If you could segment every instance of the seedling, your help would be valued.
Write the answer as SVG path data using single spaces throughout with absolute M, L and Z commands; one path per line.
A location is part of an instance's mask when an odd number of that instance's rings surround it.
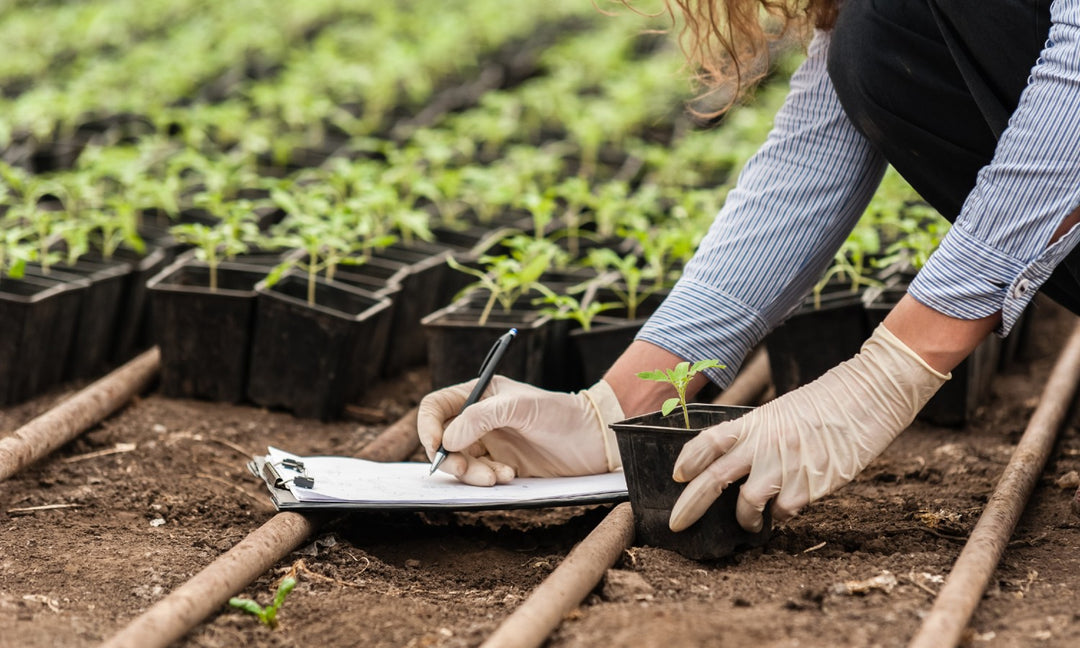
M 490 293 L 477 323 L 482 326 L 486 323 L 495 304 L 499 303 L 507 313 L 518 299 L 532 290 L 541 290 L 540 278 L 551 265 L 551 254 L 546 251 L 531 256 L 522 254 L 493 256 L 487 255 L 479 257 L 479 262 L 487 268 L 482 270 L 463 265 L 451 257 L 447 257 L 447 263 L 454 269 L 476 277 L 477 281 L 463 289 L 462 294 L 480 287 Z
M 849 235 L 836 254 L 833 263 L 814 287 L 813 293 L 815 310 L 820 308 L 822 292 L 829 282 L 834 280 L 847 281 L 850 285 L 850 292 L 857 293 L 860 288 L 881 285 L 878 281 L 867 274 L 872 256 L 880 251 L 880 240 L 876 226 L 868 225 L 862 221 Z
M 556 205 L 554 198 L 549 191 L 542 193 L 532 190 L 523 195 L 520 201 L 520 206 L 524 207 L 530 214 L 532 219 L 533 235 L 537 240 L 545 238 L 547 228 L 553 219 Z
M 121 245 L 126 245 L 141 254 L 145 251 L 145 244 L 138 232 L 138 218 L 134 205 L 120 196 L 108 198 L 106 204 L 108 211 L 92 209 L 87 215 L 90 227 L 88 234 L 90 240 L 106 259 L 110 259 Z
M 248 201 L 237 201 L 230 204 L 225 219 L 213 226 L 209 226 L 199 223 L 189 223 L 174 225 L 169 231 L 178 241 L 196 246 L 196 258 L 206 263 L 209 269 L 211 291 L 217 291 L 217 269 L 221 261 L 230 259 L 249 250 L 252 242 L 258 239 L 259 231 Z
M 686 429 L 690 429 L 690 423 L 686 400 L 686 390 L 692 379 L 701 371 L 711 368 L 726 368 L 717 359 L 708 359 L 698 361 L 692 364 L 686 361 L 678 363 L 673 369 L 638 372 L 637 376 L 642 379 L 671 384 L 677 392 L 677 397 L 667 399 L 661 406 L 661 412 L 665 416 L 671 413 L 677 406 L 681 406 Z
M 591 299 L 587 296 L 583 296 L 580 300 L 572 295 L 568 294 L 557 294 L 545 289 L 541 290 L 546 296 L 539 301 L 550 305 L 540 310 L 542 314 L 548 315 L 555 319 L 571 319 L 577 322 L 583 331 L 590 331 L 594 319 L 601 312 L 617 307 L 619 304 L 602 302 Z
M 297 583 L 296 578 L 286 577 L 280 583 L 271 604 L 265 607 L 261 606 L 254 600 L 236 597 L 230 598 L 229 605 L 253 615 L 262 623 L 272 629 L 277 627 L 277 615 L 289 593 L 293 590 Z
M 283 248 L 302 249 L 306 253 L 302 258 L 290 257 L 274 268 L 266 278 L 267 285 L 271 286 L 278 282 L 287 270 L 295 266 L 300 268 L 307 274 L 307 303 L 313 306 L 316 302 L 316 279 L 319 273 L 325 271 L 327 281 L 333 281 L 335 270 L 340 263 L 358 265 L 367 261 L 365 256 L 357 257 L 351 255 L 361 249 L 361 242 L 356 239 L 356 234 L 341 212 L 322 217 L 312 216 L 291 216 L 277 226 L 268 242 L 271 246 Z
M 555 187 L 556 194 L 565 204 L 561 217 L 563 232 L 567 239 L 568 248 L 571 258 L 576 259 L 579 255 L 583 211 L 594 209 L 596 205 L 596 200 L 589 184 L 585 179 L 579 176 L 574 176 L 566 179 Z
M 645 280 L 651 277 L 653 271 L 652 267 L 643 268 L 639 267 L 639 258 L 633 254 L 621 256 L 609 248 L 597 248 L 590 251 L 588 261 L 598 273 L 602 273 L 609 269 L 615 270 L 618 274 L 621 281 L 617 284 L 609 286 L 626 308 L 628 319 L 632 320 L 637 318 L 637 310 L 641 303 L 657 290 L 657 286 L 645 287 Z

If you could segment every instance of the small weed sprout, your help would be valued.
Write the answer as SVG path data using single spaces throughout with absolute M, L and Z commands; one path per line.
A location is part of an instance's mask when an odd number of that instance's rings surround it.
M 665 417 L 677 407 L 681 405 L 685 427 L 689 430 L 690 424 L 686 400 L 686 390 L 692 379 L 701 371 L 711 368 L 726 368 L 717 359 L 707 359 L 698 361 L 692 364 L 686 361 L 678 363 L 673 369 L 638 372 L 637 376 L 641 379 L 671 384 L 677 392 L 677 397 L 669 398 L 662 404 L 661 411 Z
M 236 597 L 230 598 L 229 605 L 253 615 L 262 623 L 272 629 L 277 627 L 277 615 L 289 593 L 293 590 L 297 583 L 296 578 L 286 577 L 280 583 L 271 604 L 265 607 L 261 606 L 254 600 Z

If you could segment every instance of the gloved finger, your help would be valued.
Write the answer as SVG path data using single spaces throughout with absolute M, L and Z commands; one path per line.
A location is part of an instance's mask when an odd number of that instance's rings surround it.
M 738 454 L 730 454 L 715 462 L 702 471 L 687 485 L 673 507 L 669 520 L 669 528 L 676 532 L 686 529 L 698 520 L 729 485 L 749 473 L 750 469 L 749 461 L 744 461 Z
M 495 475 L 496 483 L 501 484 L 506 484 L 513 480 L 516 475 L 514 467 L 504 463 L 496 461 L 488 456 L 476 456 L 477 460 L 483 462 L 491 468 Z
M 487 448 L 480 442 L 476 442 L 461 452 L 472 457 L 480 457 L 489 454 Z
M 469 465 L 467 457 L 462 453 L 450 453 L 439 466 L 439 470 L 459 479 L 464 475 Z
M 495 395 L 479 401 L 467 408 L 445 427 L 442 437 L 442 442 L 447 451 L 459 451 L 479 441 L 492 430 L 505 427 L 515 428 L 513 417 L 515 400 L 512 396 Z
M 745 425 L 743 419 L 727 422 L 705 429 L 684 445 L 674 465 L 673 479 L 678 482 L 688 482 L 695 478 L 716 460 L 729 452 L 742 436 Z
M 779 493 L 771 506 L 772 517 L 779 522 L 784 522 L 798 515 L 799 511 L 808 504 L 810 503 L 810 495 L 802 488 L 796 488 L 792 486 L 784 486 Z
M 420 441 L 427 452 L 430 459 L 442 441 L 444 430 L 448 422 L 452 420 L 461 410 L 475 383 L 475 380 L 444 388 L 430 393 L 422 399 L 418 407 L 417 418 L 417 428 Z
M 747 480 L 739 488 L 739 495 L 736 506 L 736 518 L 741 527 L 747 531 L 753 533 L 759 532 L 763 525 L 763 512 L 770 499 L 781 491 L 781 476 L 778 471 L 767 469 L 756 469 L 751 471 Z
M 463 474 L 459 476 L 460 480 L 469 485 L 489 487 L 497 484 L 497 476 L 494 469 L 480 457 L 473 457 L 462 454 L 465 458 L 468 464 L 466 469 Z

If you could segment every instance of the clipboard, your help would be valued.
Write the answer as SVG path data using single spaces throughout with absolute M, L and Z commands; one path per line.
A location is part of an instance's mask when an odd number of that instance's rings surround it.
M 624 476 L 621 471 L 580 477 L 518 478 L 508 484 L 489 487 L 470 486 L 442 473 L 427 475 L 429 464 L 413 462 L 384 463 L 339 456 L 298 456 L 270 446 L 268 455 L 254 457 L 248 464 L 249 472 L 264 482 L 277 510 L 391 510 L 414 511 L 437 510 L 484 510 L 586 505 L 624 501 L 628 498 Z

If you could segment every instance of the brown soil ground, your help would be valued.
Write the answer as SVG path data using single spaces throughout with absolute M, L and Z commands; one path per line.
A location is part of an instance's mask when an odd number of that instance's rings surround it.
M 769 546 L 714 563 L 697 563 L 660 548 L 635 547 L 626 552 L 602 584 L 548 641 L 551 646 L 902 646 L 911 638 L 971 529 L 1035 406 L 1049 369 L 1075 319 L 1050 305 L 1042 305 L 1028 358 L 997 377 L 992 400 L 964 430 L 944 429 L 916 423 L 850 486 L 808 508 L 802 516 L 776 530 Z M 272 444 L 300 453 L 352 453 L 422 396 L 426 375 L 421 370 L 384 385 L 364 405 L 384 412 L 384 424 L 318 423 L 255 408 L 145 396 L 51 456 L 0 485 L 0 647 L 90 646 L 110 636 L 274 514 L 261 485 L 245 471 L 245 459 Z M 602 507 L 459 514 L 359 514 L 335 518 L 315 539 L 246 589 L 244 594 L 267 603 L 278 578 L 301 560 L 299 585 L 284 605 L 278 630 L 264 629 L 251 617 L 225 607 L 186 636 L 183 646 L 474 646 L 481 642 L 606 514 Z M 968 641 L 973 646 L 1080 646 L 1080 522 L 1068 509 L 1074 489 L 1059 485 L 1058 478 L 1080 468 L 1080 437 L 1075 422 L 1067 426 L 975 618 Z M 65 396 L 58 392 L 0 413 L 0 434 L 9 433 Z M 895 586 L 844 594 L 843 583 L 892 576 Z M 16 509 L 57 504 L 71 507 L 20 514 Z M 87 454 L 118 447 L 128 451 L 91 457 Z

